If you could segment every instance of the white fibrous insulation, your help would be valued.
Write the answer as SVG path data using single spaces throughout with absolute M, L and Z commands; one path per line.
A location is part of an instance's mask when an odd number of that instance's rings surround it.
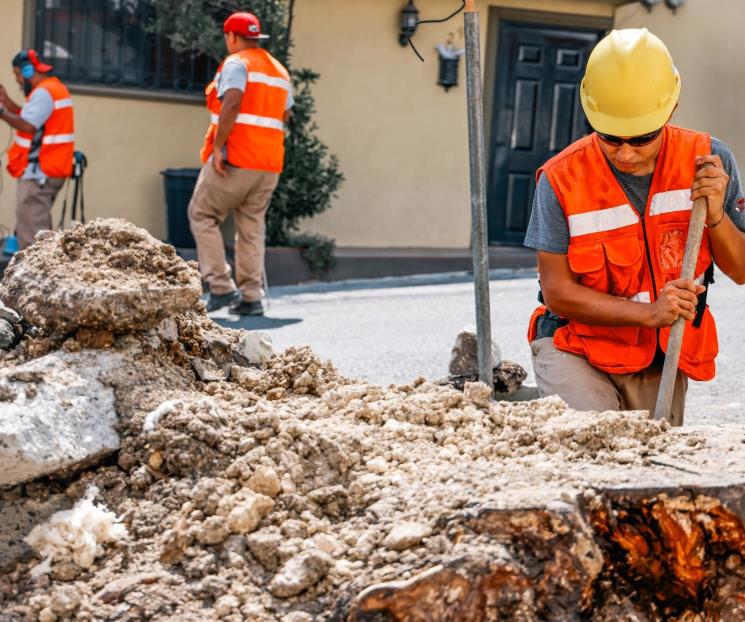
M 96 558 L 103 554 L 102 545 L 121 541 L 126 539 L 128 535 L 125 527 L 117 516 L 103 506 L 93 503 L 99 491 L 97 487 L 92 486 L 87 489 L 85 496 L 76 503 L 72 509 L 58 512 L 52 515 L 49 520 L 33 528 L 24 541 L 45 559 L 31 573 L 37 576 L 51 571 L 51 562 L 70 561 L 83 568 L 90 568 Z

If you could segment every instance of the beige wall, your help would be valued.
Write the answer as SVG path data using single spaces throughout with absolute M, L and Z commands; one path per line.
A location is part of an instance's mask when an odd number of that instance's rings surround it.
M 399 12 L 405 0 L 316 0 L 296 3 L 294 64 L 313 68 L 322 75 L 316 89 L 320 135 L 339 157 L 346 181 L 333 208 L 304 226 L 335 238 L 341 246 L 374 246 L 467 247 L 470 239 L 468 181 L 465 71 L 463 62 L 460 67 L 460 86 L 447 93 L 436 84 L 438 65 L 435 44 L 444 43 L 451 32 L 462 47 L 462 16 L 446 24 L 422 26 L 414 40 L 427 61 L 422 65 L 409 49 L 400 47 L 397 41 Z M 493 6 L 612 17 L 612 4 L 587 0 L 507 0 L 500 2 L 479 1 L 482 21 L 482 49 L 486 49 L 488 7 Z M 422 19 L 444 17 L 458 4 L 452 0 L 429 0 L 418 3 Z M 487 59 L 485 73 L 494 68 Z
M 151 101 L 73 94 L 76 118 L 76 148 L 88 155 L 89 165 L 85 180 L 86 213 L 88 217 L 105 216 L 122 217 L 148 229 L 156 236 L 165 237 L 166 225 L 162 176 L 159 171 L 169 167 L 199 167 L 198 151 L 209 119 L 202 104 Z M 19 104 L 23 98 L 13 78 L 10 61 L 22 45 L 23 0 L 0 0 L 0 80 Z M 0 196 L 0 224 L 11 227 L 14 221 L 15 201 L 15 184 L 4 169 L 8 158 L 3 158 L 3 190 Z M 7 125 L 3 122 L 0 126 L 0 142 L 5 146 Z M 61 202 L 60 195 L 55 211 L 55 223 Z
M 1 0 L 0 5 L 0 82 L 16 102 L 22 98 L 14 79 L 10 61 L 22 46 L 23 6 L 23 0 Z M 14 221 L 15 195 L 15 183 L 5 170 L 7 159 L 4 151 L 12 138 L 11 130 L 5 122 L 0 122 L 0 150 L 2 150 L 2 171 L 0 175 L 0 225 L 10 228 Z
M 745 24 L 745 0 L 690 0 L 674 14 L 662 4 L 657 6 L 650 12 L 638 4 L 623 7 L 616 13 L 616 28 L 631 28 L 646 27 L 662 39 L 669 48 L 682 77 L 682 89 L 679 107 L 673 120 L 681 125 L 708 132 L 727 143 L 735 154 L 740 165 L 745 161 L 745 125 L 742 121 L 741 107 L 745 97 L 745 74 L 741 68 L 741 60 L 745 55 L 745 38 L 741 27 Z

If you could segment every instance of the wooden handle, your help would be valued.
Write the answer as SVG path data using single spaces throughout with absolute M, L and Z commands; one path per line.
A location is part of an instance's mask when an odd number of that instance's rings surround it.
M 475 5 L 475 0 L 466 0 L 465 3 L 465 12 L 468 13 L 473 13 L 477 11 Z
M 683 426 L 683 413 L 671 413 L 672 404 L 680 354 L 686 321 L 680 316 L 671 327 L 654 415 L 655 420 L 665 419 L 675 426 Z M 695 269 L 700 249 L 708 207 L 707 199 L 703 197 L 696 200 L 693 204 L 680 279 L 695 279 Z M 699 169 L 713 164 L 706 162 Z

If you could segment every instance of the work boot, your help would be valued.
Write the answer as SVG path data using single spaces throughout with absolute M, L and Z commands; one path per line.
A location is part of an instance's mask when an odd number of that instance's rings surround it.
M 261 300 L 251 301 L 242 300 L 230 307 L 231 313 L 240 315 L 253 316 L 263 316 L 264 312 L 263 306 Z
M 237 302 L 239 294 L 236 290 L 223 294 L 216 294 L 210 293 L 206 305 L 207 312 L 212 312 Z

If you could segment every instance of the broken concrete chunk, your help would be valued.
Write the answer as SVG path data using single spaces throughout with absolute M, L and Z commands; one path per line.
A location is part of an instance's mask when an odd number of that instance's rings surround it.
M 16 324 L 20 323 L 21 319 L 20 315 L 15 311 L 0 301 L 0 320 L 4 320 L 10 324 Z
M 482 408 L 488 408 L 492 398 L 492 388 L 481 382 L 466 382 L 464 388 L 464 393 L 467 399 L 471 401 L 476 406 Z
M 274 353 L 271 338 L 268 334 L 258 331 L 245 331 L 237 345 L 234 347 L 232 352 L 235 362 L 243 366 L 259 366 L 269 361 Z
M 269 586 L 269 590 L 274 596 L 285 598 L 297 595 L 317 583 L 327 574 L 333 563 L 332 558 L 327 554 L 317 550 L 309 550 L 298 555 L 287 561 L 280 571 L 272 580 Z
M 224 541 L 228 536 L 230 532 L 227 525 L 226 520 L 223 516 L 210 516 L 200 524 L 196 532 L 196 538 L 201 544 L 210 545 L 218 544 Z
M 247 484 L 249 488 L 256 492 L 269 497 L 274 498 L 281 492 L 282 488 L 280 480 L 275 470 L 270 467 L 259 466 L 252 476 L 248 479 Z
M 275 571 L 279 563 L 279 548 L 284 538 L 280 534 L 269 532 L 261 531 L 252 534 L 246 537 L 246 541 L 250 552 L 263 567 L 270 571 Z
M 479 371 L 478 366 L 477 335 L 474 329 L 467 327 L 457 337 L 455 343 L 452 349 L 449 367 L 449 372 L 451 376 L 478 376 Z M 493 340 L 491 351 L 492 356 L 491 369 L 498 367 L 501 363 L 501 353 L 499 347 Z
M 143 584 L 151 584 L 167 578 L 168 574 L 164 572 L 144 572 L 127 576 L 114 580 L 102 588 L 95 594 L 94 598 L 106 603 L 118 602 L 132 590 Z
M 195 357 L 191 362 L 191 366 L 197 377 L 197 378 L 203 382 L 218 382 L 226 379 L 226 374 L 209 361 Z
M 195 266 L 180 259 L 172 247 L 154 238 L 145 230 L 119 219 L 99 219 L 62 231 L 50 232 L 22 253 L 15 255 L 4 275 L 0 297 L 5 304 L 15 309 L 29 323 L 51 333 L 64 334 L 82 326 L 116 333 L 153 328 L 164 319 L 195 308 L 202 292 L 200 275 Z
M 178 324 L 173 318 L 169 317 L 164 319 L 156 328 L 155 330 L 160 339 L 166 342 L 174 342 L 178 341 L 179 335 Z
M 7 320 L 0 318 L 0 349 L 6 349 L 10 348 L 15 340 L 15 333 L 12 326 Z
M 249 367 L 245 367 L 233 365 L 231 369 L 231 379 L 245 389 L 250 391 L 267 392 L 271 387 L 271 378 L 268 373 L 260 369 Z
M 218 507 L 218 515 L 227 516 L 227 527 L 232 533 L 243 534 L 252 532 L 257 528 L 263 517 L 271 511 L 274 506 L 274 500 L 262 494 L 257 494 L 250 490 L 244 489 L 234 495 L 230 495 L 220 500 Z
M 395 525 L 383 542 L 383 545 L 390 550 L 398 551 L 402 551 L 420 544 L 424 538 L 428 537 L 431 533 L 430 528 L 426 525 L 414 522 L 406 522 Z
M 0 371 L 0 383 L 14 390 L 15 395 L 12 401 L 3 402 L 0 424 L 0 486 L 17 484 L 42 476 L 91 464 L 119 448 L 119 437 L 116 431 L 117 418 L 113 390 L 100 381 L 101 375 L 119 364 L 122 356 L 112 352 L 83 352 L 75 354 L 58 351 L 20 366 Z M 31 398 L 19 383 L 35 381 L 35 393 Z

